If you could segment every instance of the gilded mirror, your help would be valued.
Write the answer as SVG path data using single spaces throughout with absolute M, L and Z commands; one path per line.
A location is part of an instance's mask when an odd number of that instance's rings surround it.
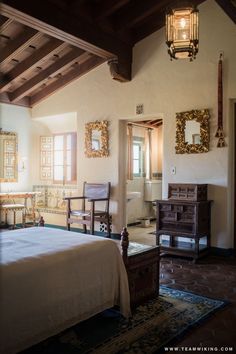
M 18 178 L 17 157 L 18 144 L 17 139 L 17 133 L 2 131 L 0 128 L 0 182 L 17 182 Z
M 94 122 L 90 122 L 85 125 L 85 153 L 86 157 L 107 157 L 108 155 L 108 122 L 106 121 L 96 121 Z
M 203 153 L 209 151 L 209 121 L 210 115 L 208 109 L 204 109 L 202 110 L 195 110 L 177 113 L 176 114 L 176 145 L 175 149 L 177 154 L 192 153 Z

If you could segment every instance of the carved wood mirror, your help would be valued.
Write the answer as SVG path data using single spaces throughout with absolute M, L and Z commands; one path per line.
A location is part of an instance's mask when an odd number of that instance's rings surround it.
M 176 145 L 175 149 L 177 154 L 192 153 L 203 153 L 209 151 L 209 121 L 210 115 L 208 109 L 204 109 L 202 110 L 195 110 L 177 113 L 176 114 Z
M 86 124 L 85 127 L 85 153 L 86 157 L 107 157 L 108 155 L 108 122 L 106 121 L 94 121 L 96 122 L 91 122 Z
M 18 142 L 17 141 L 17 133 L 2 131 L 0 128 L 0 182 L 17 182 L 18 178 L 17 157 Z

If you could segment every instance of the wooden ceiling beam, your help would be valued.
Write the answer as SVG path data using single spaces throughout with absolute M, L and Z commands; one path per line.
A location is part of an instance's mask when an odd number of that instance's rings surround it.
M 3 33 L 7 28 L 7 27 L 13 23 L 13 19 L 6 18 L 6 19 L 1 22 L 0 25 L 0 33 Z
M 0 27 L 4 25 L 4 23 L 8 21 L 8 18 L 4 16 L 3 17 L 0 13 Z
M 159 10 L 164 6 L 166 6 L 167 2 L 166 0 L 159 1 L 153 0 L 145 0 L 147 1 L 140 0 L 136 0 L 135 6 L 132 6 L 132 11 L 127 11 L 129 10 L 125 9 L 121 12 L 118 14 L 116 19 L 114 19 L 114 26 L 117 31 L 126 29 L 127 28 L 131 28 L 143 20 L 147 17 L 151 15 L 155 12 Z M 170 0 L 169 3 L 171 2 Z
M 122 7 L 129 3 L 130 0 L 105 0 L 99 5 L 98 9 L 95 14 L 95 18 L 98 20 L 102 20 L 106 17 L 110 16 L 116 11 Z
M 17 101 L 16 105 L 27 107 L 30 107 L 30 101 L 29 97 L 25 97 L 23 98 L 18 101 Z M 0 93 L 0 103 L 3 103 L 12 104 L 12 103 L 9 98 L 8 94 L 5 91 L 4 93 Z
M 229 1 L 221 0 L 215 0 L 217 3 L 223 10 L 231 19 L 235 24 L 236 22 L 236 7 L 233 3 L 232 1 L 228 0 Z
M 19 87 L 14 91 L 8 94 L 11 102 L 14 102 L 25 96 L 30 92 L 41 85 L 43 81 L 47 79 L 51 76 L 53 75 L 54 76 L 61 72 L 63 68 L 64 70 L 74 63 L 80 55 L 84 53 L 84 51 L 78 48 L 75 48 L 67 54 L 59 59 L 54 63 L 44 70 L 43 70 Z
M 134 44 L 143 39 L 149 35 L 165 26 L 165 12 L 162 11 L 151 16 L 147 19 L 147 23 L 145 23 L 133 29 L 133 38 Z
M 42 100 L 44 99 L 58 90 L 62 88 L 71 82 L 87 73 L 96 67 L 104 62 L 104 59 L 97 57 L 93 56 L 86 61 L 80 65 L 78 65 L 72 70 L 58 79 L 54 82 L 48 85 L 43 89 L 34 95 L 30 98 L 30 105 L 31 107 L 38 103 Z
M 26 27 L 23 32 L 19 34 L 16 38 L 11 41 L 3 48 L 2 49 L 0 55 L 0 59 L 1 65 L 7 61 L 9 61 L 16 56 L 26 48 L 29 46 L 32 41 L 38 38 L 41 34 L 35 30 L 28 27 Z
M 73 16 L 69 16 L 64 12 L 59 10 L 52 4 L 45 1 L 44 7 L 40 1 L 15 0 L 5 0 L 3 5 L 1 3 L 1 11 L 4 16 L 15 19 L 17 21 L 44 33 L 69 43 L 91 53 L 106 59 L 117 57 L 127 58 L 131 58 L 131 54 L 132 48 L 126 43 L 104 32 L 95 24 L 92 26 L 81 18 L 77 18 Z
M 124 77 L 122 81 L 127 81 L 131 80 L 131 72 L 130 68 L 132 63 L 132 45 L 127 43 L 119 38 L 103 31 L 98 25 L 86 22 L 81 16 L 79 19 L 72 14 L 69 16 L 64 12 L 57 9 L 53 4 L 46 1 L 43 7 L 40 1 L 16 0 L 5 0 L 3 5 L 1 3 L 1 11 L 4 16 L 11 18 L 30 27 L 66 42 L 98 56 L 106 60 L 116 58 L 118 61 L 120 67 L 128 66 L 122 70 L 122 73 L 128 73 L 128 76 Z
M 0 83 L 0 93 L 3 89 L 5 90 L 9 87 L 12 82 L 19 77 L 24 74 L 29 70 L 31 70 L 38 65 L 39 62 L 43 59 L 45 60 L 52 56 L 54 52 L 67 46 L 68 45 L 61 41 L 56 39 L 52 39 L 40 48 L 37 50 L 30 56 L 14 67 L 14 68 L 4 75 L 3 75 L 2 79 Z

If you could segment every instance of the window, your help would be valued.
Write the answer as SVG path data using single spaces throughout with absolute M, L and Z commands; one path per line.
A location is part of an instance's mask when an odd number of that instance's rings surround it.
M 135 177 L 139 177 L 143 176 L 143 167 L 144 163 L 143 152 L 143 140 L 142 138 L 134 137 L 133 140 L 133 174 Z
M 53 180 L 54 183 L 69 184 L 76 183 L 76 133 L 66 133 L 64 134 L 57 134 L 52 137 L 41 137 L 41 179 L 48 180 Z M 49 140 L 53 142 L 49 145 L 44 142 Z M 45 171 L 51 171 L 51 173 L 45 173 Z M 47 156 L 47 158 L 44 157 Z
M 66 134 L 54 135 L 53 150 L 53 179 L 54 183 L 72 183 L 76 181 L 76 133 L 68 133 Z

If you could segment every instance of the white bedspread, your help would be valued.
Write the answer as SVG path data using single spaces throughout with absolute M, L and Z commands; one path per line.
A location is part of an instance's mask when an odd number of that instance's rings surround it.
M 1 284 L 0 305 L 0 353 L 14 353 L 36 343 L 102 311 L 115 305 L 119 305 L 123 316 L 130 316 L 128 279 L 124 265 L 116 243 L 111 240 L 89 235 L 49 228 L 36 228 L 36 227 L 5 232 L 0 233 L 1 257 L 0 280 Z

